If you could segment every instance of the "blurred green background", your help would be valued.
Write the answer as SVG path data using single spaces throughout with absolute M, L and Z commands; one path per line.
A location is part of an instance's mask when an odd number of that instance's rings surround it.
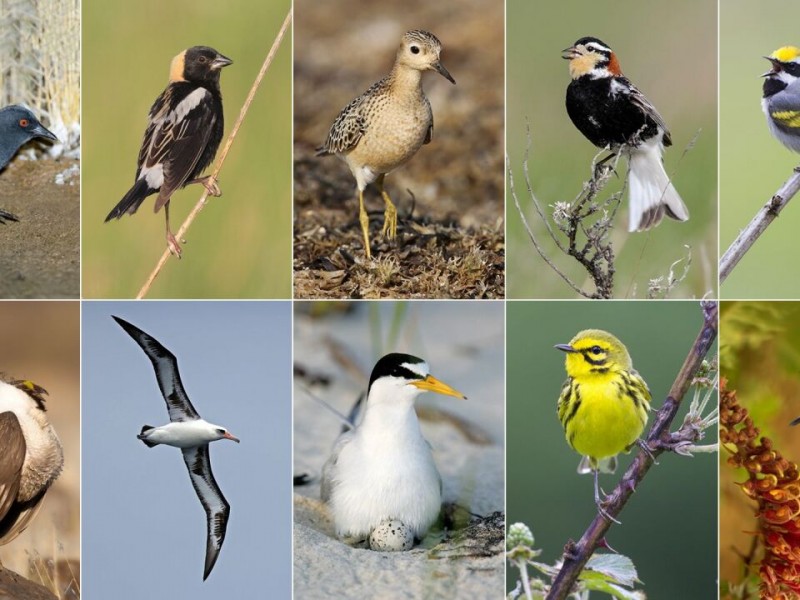
M 800 7 L 796 1 L 774 0 L 766 11 L 762 4 L 745 0 L 727 0 L 721 3 L 720 20 L 720 182 L 720 248 L 721 254 L 792 173 L 792 169 L 800 163 L 800 157 L 772 137 L 760 105 L 762 94 L 762 74 L 769 70 L 769 63 L 763 57 L 784 45 L 800 45 L 800 35 L 797 24 L 800 17 Z M 800 220 L 800 201 L 795 199 L 761 237 L 732 272 L 721 288 L 721 298 L 791 298 L 800 296 L 800 278 L 786 272 L 787 261 L 774 259 L 782 257 L 795 257 L 797 250 L 797 224 Z
M 171 58 L 192 45 L 210 45 L 235 61 L 222 71 L 221 81 L 227 138 L 250 88 L 289 9 L 290 2 L 187 0 L 130 2 L 89 0 L 83 1 L 83 151 L 82 238 L 83 296 L 90 298 L 133 298 L 165 249 L 163 210 L 153 215 L 153 196 L 147 199 L 136 214 L 105 224 L 103 219 L 134 182 L 136 162 L 150 107 L 167 83 Z M 220 174 L 222 197 L 212 198 L 187 233 L 182 261 L 170 259 L 154 284 L 149 298 L 253 298 L 290 297 L 291 289 L 291 37 L 288 33 L 258 91 Z M 172 196 L 171 221 L 175 232 L 203 193 L 202 186 L 192 185 Z
M 595 515 L 592 476 L 576 474 L 580 456 L 568 446 L 556 414 L 556 403 L 565 375 L 563 353 L 553 348 L 556 343 L 568 343 L 578 331 L 588 328 L 606 329 L 619 337 L 630 351 L 634 366 L 647 382 L 653 396 L 652 408 L 659 409 L 701 326 L 701 310 L 698 302 L 636 302 L 584 303 L 552 302 L 508 302 L 507 314 L 507 524 L 523 521 L 533 530 L 536 548 L 544 550 L 539 560 L 552 564 L 561 554 L 568 539 L 578 540 Z M 716 597 L 717 549 L 717 462 L 714 456 L 700 454 L 691 459 L 664 453 L 643 481 L 619 517 L 623 525 L 613 525 L 607 537 L 609 545 L 634 561 L 648 599 L 706 599 Z M 632 460 L 633 455 L 622 455 L 616 475 L 601 475 L 601 487 L 610 492 Z M 688 395 L 671 428 L 676 430 L 688 408 Z M 509 590 L 514 586 L 519 573 L 508 567 Z M 702 443 L 716 442 L 715 432 Z M 652 425 L 652 412 L 647 427 Z
M 788 459 L 796 463 L 800 462 L 800 430 L 789 426 L 790 421 L 800 415 L 800 343 L 796 335 L 800 328 L 800 302 L 723 302 L 721 307 L 720 328 L 720 373 L 728 379 L 727 389 L 736 391 L 738 402 L 747 409 L 762 435 L 773 440 L 775 448 Z M 755 503 L 746 498 L 738 484 L 746 480 L 748 475 L 742 470 L 735 471 L 726 463 L 728 452 L 723 450 L 720 459 L 720 575 L 722 586 L 742 582 L 743 556 L 748 553 L 757 527 L 754 517 Z
M 691 245 L 693 264 L 688 278 L 670 294 L 672 298 L 700 296 L 716 289 L 717 274 L 717 3 L 712 0 L 678 0 L 666 3 L 621 0 L 590 3 L 578 0 L 545 3 L 522 0 L 507 0 L 507 149 L 523 209 L 550 256 L 573 280 L 587 288 L 585 271 L 570 257 L 557 253 L 525 192 L 522 164 L 526 141 L 525 121 L 529 119 L 533 143 L 529 163 L 533 188 L 548 213 L 556 201 L 572 201 L 590 174 L 591 160 L 598 150 L 573 127 L 564 105 L 569 73 L 560 51 L 584 36 L 596 36 L 616 50 L 624 73 L 652 101 L 670 128 L 674 145 L 665 152 L 666 169 L 690 211 L 690 222 L 680 223 L 667 219 L 649 233 L 627 233 L 627 192 L 616 218 L 612 239 L 617 257 L 615 297 L 646 297 L 648 280 L 668 273 L 670 264 L 688 253 L 682 246 Z M 526 234 L 510 193 L 507 198 L 508 240 L 507 280 L 510 298 L 574 298 L 574 293 L 538 255 Z M 680 158 L 698 131 L 702 130 L 693 149 Z M 621 182 L 615 181 L 605 189 L 618 190 Z

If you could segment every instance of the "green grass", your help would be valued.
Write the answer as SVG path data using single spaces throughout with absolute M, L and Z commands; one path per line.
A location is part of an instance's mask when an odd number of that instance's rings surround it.
M 241 7 L 209 0 L 179 0 L 165 4 L 156 0 L 135 2 L 89 0 L 83 3 L 83 201 L 83 294 L 89 298 L 133 298 L 165 248 L 163 214 L 153 215 L 153 198 L 147 199 L 136 214 L 108 224 L 102 220 L 133 183 L 137 157 L 150 105 L 166 85 L 171 58 L 192 45 L 210 45 L 235 61 L 221 76 L 227 136 L 289 7 L 289 2 L 250 3 Z M 188 232 L 182 261 L 170 260 L 156 281 L 149 298 L 253 298 L 290 297 L 291 287 L 291 36 L 287 35 L 255 98 L 219 177 L 223 196 L 210 201 Z M 202 193 L 202 186 L 191 186 L 172 196 L 171 219 L 175 232 Z
M 521 165 L 526 144 L 525 121 L 530 121 L 533 143 L 530 166 L 533 189 L 546 207 L 558 201 L 572 201 L 590 174 L 590 163 L 597 150 L 573 126 L 563 105 L 569 78 L 566 62 L 560 56 L 562 50 L 584 35 L 597 36 L 616 50 L 624 72 L 655 105 L 670 127 L 674 144 L 665 154 L 666 167 L 692 215 L 688 223 L 665 222 L 649 233 L 627 234 L 627 198 L 623 201 L 612 236 L 617 257 L 615 297 L 645 297 L 648 279 L 667 274 L 670 263 L 686 255 L 684 244 L 692 247 L 693 266 L 688 277 L 670 297 L 701 296 L 716 287 L 717 242 L 716 2 L 685 0 L 659 4 L 627 0 L 601 4 L 606 10 L 579 0 L 549 3 L 508 0 L 507 105 L 507 149 L 523 207 L 539 238 L 544 241 L 544 229 L 525 194 Z M 510 298 L 575 297 L 573 291 L 542 261 L 524 232 L 518 212 L 509 195 L 507 199 L 508 229 L 508 289 Z M 548 253 L 578 284 L 586 287 L 586 275 L 572 258 L 555 252 L 553 243 L 545 243 Z M 681 154 L 700 130 L 696 145 L 681 159 Z
M 720 122 L 721 128 L 720 151 L 720 247 L 723 252 L 763 205 L 769 200 L 800 162 L 800 157 L 776 141 L 768 131 L 766 119 L 761 110 L 762 79 L 758 76 L 769 70 L 769 64 L 763 57 L 784 45 L 800 45 L 800 36 L 797 29 L 798 6 L 796 2 L 780 0 L 770 3 L 770 11 L 764 11 L 762 5 L 744 0 L 727 0 L 721 4 L 720 27 L 721 80 L 720 93 Z M 725 298 L 793 298 L 800 296 L 800 281 L 790 269 L 797 251 L 797 226 L 800 210 L 796 198 L 761 237 L 733 271 L 721 288 L 721 296 Z

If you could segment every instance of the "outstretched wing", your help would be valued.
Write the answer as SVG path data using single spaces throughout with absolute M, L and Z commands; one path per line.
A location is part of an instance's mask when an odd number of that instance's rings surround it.
M 180 378 L 176 357 L 153 337 L 124 320 L 112 315 L 115 320 L 137 343 L 144 351 L 153 365 L 160 390 L 166 402 L 171 422 L 179 422 L 200 419 L 199 415 L 189 400 Z
M 183 449 L 182 451 L 192 484 L 206 513 L 207 527 L 207 539 L 204 572 L 203 580 L 208 577 L 216 562 L 224 540 L 230 511 L 230 506 L 224 497 L 213 475 L 211 468 L 208 444 L 196 447 Z

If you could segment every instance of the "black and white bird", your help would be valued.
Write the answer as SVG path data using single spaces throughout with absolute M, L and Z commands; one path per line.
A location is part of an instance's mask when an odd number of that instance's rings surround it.
M 45 399 L 46 390 L 30 381 L 3 377 L 0 381 L 0 546 L 11 542 L 28 526 L 39 510 L 45 494 L 62 471 L 64 460 L 61 442 L 46 416 Z
M 40 123 L 36 116 L 28 109 L 19 105 L 11 105 L 0 109 L 0 170 L 7 165 L 22 146 L 31 140 L 37 138 L 45 139 L 57 142 L 57 137 Z M 0 225 L 7 221 L 19 221 L 18 217 L 4 210 L 0 210 Z
M 679 221 L 688 221 L 689 212 L 664 169 L 662 158 L 664 148 L 673 144 L 665 121 L 647 98 L 623 75 L 616 54 L 605 43 L 594 37 L 583 37 L 563 51 L 563 58 L 569 60 L 570 83 L 567 88 L 566 101 L 567 112 L 574 125 L 589 141 L 599 148 L 608 148 L 615 152 L 622 150 L 629 161 L 629 231 L 643 231 L 656 226 L 665 215 Z
M 211 195 L 220 196 L 219 187 L 207 177 L 201 177 L 202 172 L 213 160 L 223 136 L 224 128 L 222 98 L 220 88 L 220 70 L 233 62 L 212 48 L 204 46 L 195 46 L 180 53 L 172 60 L 168 85 L 155 101 L 150 110 L 148 123 L 138 158 L 135 183 L 106 217 L 105 222 L 120 218 L 126 214 L 134 214 L 148 196 L 158 193 L 154 208 L 157 213 L 163 205 L 165 211 L 167 244 L 171 252 L 180 258 L 181 248 L 169 226 L 169 205 L 171 196 L 179 189 L 191 183 L 202 183 Z
M 359 425 L 339 437 L 329 458 L 322 469 L 321 499 L 328 503 L 332 512 L 337 535 L 349 543 L 359 543 L 368 538 L 379 525 L 392 521 L 401 523 L 417 541 L 422 539 L 439 514 L 441 506 L 441 478 L 434 462 L 430 446 L 422 434 L 414 406 L 415 399 L 425 390 L 464 399 L 464 395 L 430 375 L 428 364 L 422 359 L 407 354 L 393 353 L 384 356 L 376 364 L 371 374 L 363 417 Z
M 223 495 L 212 473 L 208 444 L 219 439 L 228 439 L 237 442 L 241 441 L 223 427 L 209 423 L 201 418 L 190 401 L 181 381 L 176 357 L 153 337 L 122 319 L 112 315 L 115 320 L 136 342 L 144 351 L 153 365 L 160 390 L 166 402 L 171 423 L 157 427 L 145 425 L 137 437 L 150 448 L 162 444 L 180 448 L 194 488 L 206 513 L 207 521 L 207 540 L 203 580 L 207 579 L 216 562 L 225 537 L 230 511 L 230 506 Z

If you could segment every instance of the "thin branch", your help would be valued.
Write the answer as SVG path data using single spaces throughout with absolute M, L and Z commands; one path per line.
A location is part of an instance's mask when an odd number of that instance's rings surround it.
M 703 311 L 703 325 L 671 387 L 663 406 L 659 409 L 645 442 L 652 452 L 652 458 L 641 450 L 609 497 L 605 509 L 612 518 L 619 514 L 636 488 L 652 466 L 654 458 L 675 444 L 678 438 L 683 438 L 683 428 L 674 434 L 670 434 L 668 429 L 675 417 L 684 396 L 692 384 L 694 378 L 717 336 L 718 322 L 718 304 L 713 301 L 705 301 L 700 304 Z M 547 600 L 565 600 L 595 549 L 599 547 L 612 523 L 604 517 L 598 514 L 577 543 L 570 541 L 565 548 L 564 562 L 551 587 Z
M 213 187 L 229 151 L 261 83 L 274 58 L 291 21 L 292 15 L 292 9 L 290 8 L 284 21 L 256 78 L 240 111 L 239 117 L 235 123 L 231 132 L 221 153 L 218 161 L 208 180 L 208 186 Z M 205 205 L 209 194 L 208 189 L 205 189 L 200 198 L 181 226 L 176 235 L 176 239 L 182 239 L 189 227 Z M 136 298 L 141 299 L 148 293 L 154 281 L 171 255 L 170 251 L 167 247 L 153 270 L 138 293 Z
M 737 237 L 725 252 L 720 261 L 720 285 L 724 282 L 730 273 L 759 237 L 776 218 L 792 198 L 800 189 L 800 167 L 796 167 L 792 175 L 775 194 L 756 214 L 748 225 Z

